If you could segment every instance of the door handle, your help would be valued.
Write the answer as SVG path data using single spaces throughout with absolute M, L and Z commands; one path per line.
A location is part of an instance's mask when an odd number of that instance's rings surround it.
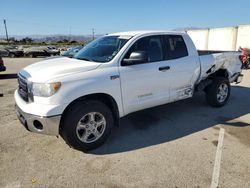
M 159 71 L 165 71 L 170 69 L 170 66 L 162 66 L 164 67 L 159 67 Z

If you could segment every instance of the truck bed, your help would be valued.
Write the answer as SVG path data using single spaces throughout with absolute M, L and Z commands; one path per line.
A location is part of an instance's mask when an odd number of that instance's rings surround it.
M 230 78 L 232 78 L 232 80 L 229 79 L 230 82 L 233 81 L 233 77 L 235 73 L 237 73 L 241 72 L 241 68 L 242 64 L 239 58 L 240 52 L 234 52 L 236 51 L 231 52 L 215 51 L 198 51 L 199 55 L 201 68 L 201 72 L 200 81 L 207 78 L 210 74 L 212 74 L 218 70 L 220 69 L 224 69 L 228 71 L 229 77 Z
M 199 56 L 206 55 L 215 54 L 219 53 L 234 52 L 238 52 L 236 51 L 224 51 L 210 50 L 197 50 L 199 55 Z

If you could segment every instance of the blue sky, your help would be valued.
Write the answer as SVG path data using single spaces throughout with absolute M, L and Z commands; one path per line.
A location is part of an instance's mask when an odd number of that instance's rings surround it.
M 93 27 L 97 33 L 102 34 L 119 31 L 151 29 L 160 29 L 169 30 L 177 28 L 192 27 L 204 28 L 211 27 L 236 26 L 240 24 L 250 24 L 250 5 L 249 0 L 240 0 L 236 1 L 228 0 L 223 1 L 209 0 L 205 1 L 199 0 L 131 0 L 124 1 L 116 0 L 93 0 L 89 1 L 79 0 L 0 0 L 0 36 L 5 34 L 3 19 L 7 19 L 7 24 L 10 35 L 48 34 L 90 34 Z

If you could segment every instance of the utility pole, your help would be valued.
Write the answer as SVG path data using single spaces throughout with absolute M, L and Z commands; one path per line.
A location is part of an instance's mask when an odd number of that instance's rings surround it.
M 6 20 L 4 19 L 3 21 L 5 26 L 6 36 L 7 42 L 9 42 L 8 35 L 7 27 L 6 24 Z
M 96 39 L 95 38 L 95 31 L 93 27 L 92 29 L 92 40 Z
M 71 33 L 71 25 L 69 28 L 69 36 L 70 42 L 72 40 Z

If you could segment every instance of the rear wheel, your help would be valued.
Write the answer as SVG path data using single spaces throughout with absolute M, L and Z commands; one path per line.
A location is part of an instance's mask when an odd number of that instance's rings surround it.
M 114 124 L 113 116 L 111 110 L 104 104 L 98 101 L 94 101 L 81 101 L 73 105 L 67 112 L 63 120 L 62 125 L 60 132 L 61 136 L 63 137 L 67 144 L 68 144 L 74 148 L 84 151 L 90 150 L 96 148 L 104 143 L 110 134 L 112 128 Z
M 208 86 L 207 87 L 205 91 L 206 91 L 206 99 L 209 105 L 216 107 L 220 107 L 224 106 L 227 102 L 229 98 L 230 94 L 230 85 L 229 80 L 223 77 L 217 77 L 215 78 L 214 78 L 212 83 Z

